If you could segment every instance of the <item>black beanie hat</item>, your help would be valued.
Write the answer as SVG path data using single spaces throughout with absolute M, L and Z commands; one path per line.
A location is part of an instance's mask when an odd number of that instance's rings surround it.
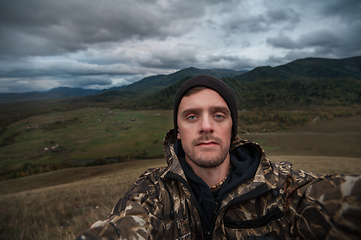
M 194 77 L 193 77 L 183 84 L 178 91 L 175 97 L 174 104 L 173 112 L 174 122 L 174 130 L 177 135 L 178 128 L 177 121 L 178 108 L 181 100 L 186 92 L 191 89 L 195 87 L 203 86 L 207 88 L 211 89 L 217 92 L 224 99 L 227 104 L 229 109 L 230 109 L 232 121 L 232 141 L 237 135 L 237 130 L 238 112 L 237 108 L 236 99 L 233 90 L 229 86 L 219 79 L 210 76 L 204 75 L 199 75 Z

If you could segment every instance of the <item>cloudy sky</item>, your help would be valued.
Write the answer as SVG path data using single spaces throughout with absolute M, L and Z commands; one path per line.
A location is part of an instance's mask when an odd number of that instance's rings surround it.
M 361 0 L 304 0 L 300 1 L 280 0 L 196 0 L 27 0 L 0 0 L 0 93 L 42 91 L 61 86 L 101 89 L 129 84 L 150 75 L 169 74 L 184 68 L 193 67 L 206 69 L 217 68 L 225 68 L 237 70 L 250 70 L 258 66 L 278 66 L 297 59 L 309 57 L 344 58 L 361 55 Z

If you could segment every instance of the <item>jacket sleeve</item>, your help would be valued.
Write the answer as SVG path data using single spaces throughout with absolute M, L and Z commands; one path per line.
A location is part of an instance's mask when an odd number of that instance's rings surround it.
M 303 239 L 361 239 L 361 176 L 324 175 L 316 178 L 309 183 L 299 188 L 293 195 L 294 203 L 290 206 L 292 214 L 294 234 Z
M 162 221 L 163 204 L 159 183 L 155 178 L 153 172 L 150 170 L 143 174 L 121 199 L 116 204 L 107 220 L 95 222 L 86 228 L 77 239 L 82 240 L 103 239 L 101 240 L 110 239 L 159 239 L 164 230 L 164 225 Z

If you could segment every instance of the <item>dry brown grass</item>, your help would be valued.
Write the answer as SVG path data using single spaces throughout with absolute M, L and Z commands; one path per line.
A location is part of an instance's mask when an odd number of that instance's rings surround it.
M 349 175 L 361 175 L 361 158 L 336 157 L 314 156 L 271 156 L 270 159 L 274 162 L 278 162 L 282 161 L 291 162 L 293 165 L 293 169 L 296 170 L 298 169 L 309 170 L 316 174 L 325 174 L 329 173 Z
M 83 167 L 69 168 L 26 177 L 22 178 L 9 180 L 0 182 L 0 195 L 36 189 L 49 187 L 68 183 L 72 183 L 80 181 L 85 181 L 93 178 L 99 176 L 103 176 L 108 175 L 112 173 L 119 174 L 123 171 L 131 169 L 136 170 L 136 169 L 148 166 L 153 166 L 153 164 L 165 164 L 163 159 L 154 159 L 152 160 L 146 160 L 132 161 L 105 165 L 99 166 Z
M 0 239 L 37 239 L 41 240 L 56 239 L 74 239 L 84 227 L 98 219 L 104 219 L 109 213 L 112 208 L 139 175 L 149 168 L 164 165 L 164 159 L 151 160 L 137 161 L 132 164 L 124 163 L 113 164 L 114 171 L 108 168 L 111 165 L 98 167 L 99 169 L 104 168 L 109 169 L 94 177 L 54 186 L 0 195 Z M 79 169 L 66 169 L 69 177 L 73 174 L 79 173 Z M 21 185 L 16 180 L 11 181 L 11 185 Z M 17 186 L 18 191 L 21 186 Z M 35 176 L 27 177 L 29 179 Z

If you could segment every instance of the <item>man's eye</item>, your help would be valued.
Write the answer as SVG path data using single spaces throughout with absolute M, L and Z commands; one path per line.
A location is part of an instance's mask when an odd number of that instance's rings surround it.
M 224 118 L 223 115 L 215 115 L 214 117 L 219 120 L 223 119 Z
M 195 120 L 196 118 L 196 116 L 190 116 L 186 118 L 190 120 Z

